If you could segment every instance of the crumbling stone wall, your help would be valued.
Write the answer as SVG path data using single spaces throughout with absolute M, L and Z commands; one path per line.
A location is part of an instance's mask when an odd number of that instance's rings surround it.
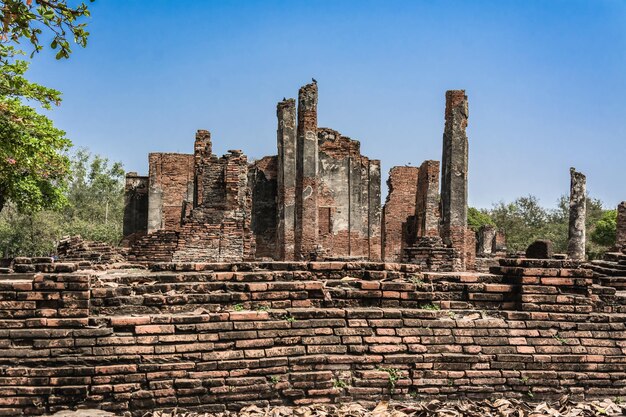
M 150 154 L 150 202 L 149 219 L 157 207 L 167 220 L 163 228 L 149 231 L 150 233 L 132 244 L 128 259 L 142 262 L 175 261 L 207 261 L 252 259 L 256 250 L 251 228 L 251 192 L 248 182 L 249 171 L 247 158 L 241 151 L 233 150 L 220 158 L 213 154 L 210 133 L 205 130 L 198 130 L 194 147 L 194 155 Z
M 318 133 L 319 156 L 318 221 L 319 228 L 318 243 L 331 257 L 351 257 L 376 260 L 380 260 L 380 161 L 373 161 L 361 155 L 359 142 L 346 137 L 331 129 L 319 128 Z
M 149 233 L 161 229 L 176 230 L 180 228 L 184 212 L 184 202 L 193 200 L 192 194 L 194 179 L 194 162 L 193 155 L 170 153 L 150 153 L 149 158 L 148 222 L 147 229 Z
M 319 258 L 362 258 L 379 260 L 381 251 L 380 234 L 380 162 L 361 155 L 359 142 L 343 136 L 335 130 L 317 127 L 317 83 L 304 85 L 299 91 L 297 113 L 294 99 L 285 99 L 277 104 L 278 129 L 277 230 L 275 259 L 285 260 Z
M 410 217 L 414 216 L 416 211 L 416 197 L 418 185 L 419 168 L 408 166 L 397 166 L 390 170 L 387 182 L 388 188 L 388 194 L 383 208 L 382 225 L 382 256 L 385 261 L 396 262 L 401 261 L 403 249 L 406 245 L 410 231 Z
M 172 259 L 179 262 L 200 261 L 234 261 L 254 258 L 255 246 L 251 230 L 251 193 L 248 184 L 248 165 L 247 158 L 241 151 L 233 150 L 221 157 L 205 155 L 210 149 L 205 135 L 199 135 L 196 144 L 196 173 L 202 173 L 196 184 L 197 203 L 183 222 L 180 232 L 178 244 Z M 204 146 L 199 146 L 199 142 Z
M 154 262 L 168 262 L 172 261 L 173 255 L 178 246 L 180 232 L 176 230 L 158 230 L 143 236 L 133 242 L 130 248 L 127 257 L 128 261 L 145 263 Z

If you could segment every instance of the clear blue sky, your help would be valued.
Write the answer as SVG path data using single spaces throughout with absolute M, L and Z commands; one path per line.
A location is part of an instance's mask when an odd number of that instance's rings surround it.
M 75 52 L 69 61 L 57 62 L 47 53 L 37 56 L 32 66 L 31 79 L 63 91 L 63 105 L 49 114 L 78 146 L 123 162 L 126 170 L 147 173 L 147 152 L 191 152 L 196 129 L 211 130 L 216 154 L 240 148 L 252 159 L 276 153 L 276 101 L 296 95 L 299 87 L 314 77 L 319 81 L 319 124 L 361 141 L 364 155 L 382 160 L 384 175 L 393 165 L 418 165 L 425 159 L 441 159 L 445 90 L 466 88 L 470 107 L 470 205 L 489 207 L 495 202 L 533 193 L 547 206 L 554 206 L 559 196 L 569 192 L 569 166 L 573 166 L 587 175 L 589 193 L 612 207 L 626 198 L 626 0 L 424 1 L 257 1 L 99 0 L 91 5 L 89 47 Z

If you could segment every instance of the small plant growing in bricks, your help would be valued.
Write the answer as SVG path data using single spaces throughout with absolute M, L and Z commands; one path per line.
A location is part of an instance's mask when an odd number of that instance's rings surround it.
M 421 286 L 425 284 L 425 282 L 421 279 L 416 276 L 411 276 L 409 279 L 412 283 L 418 286 Z
M 559 342 L 560 343 L 564 345 L 568 344 L 568 340 L 565 339 L 560 336 L 559 333 L 555 333 L 557 334 L 553 335 L 553 338 Z
M 456 316 L 456 314 L 452 311 L 448 311 L 447 314 L 451 319 L 454 319 Z
M 268 306 L 260 306 L 256 308 L 256 311 L 263 312 L 269 311 L 270 309 L 270 307 Z
M 273 385 L 277 384 L 280 380 L 279 377 L 274 375 L 270 377 L 270 381 Z
M 529 378 L 526 376 L 525 376 L 521 378 L 521 382 L 525 385 L 527 385 Z
M 244 306 L 241 304 L 236 304 L 233 306 L 233 310 L 236 311 L 242 311 L 244 310 Z
M 618 405 L 622 404 L 623 401 L 622 401 L 621 397 L 617 397 L 614 399 L 614 403 Z
M 336 388 L 340 388 L 342 389 L 348 386 L 348 385 L 345 381 L 338 379 L 333 382 L 333 387 Z
M 400 379 L 400 371 L 396 368 L 390 368 L 392 367 L 387 368 L 379 367 L 378 370 L 381 371 L 385 372 L 388 374 L 389 382 L 389 386 L 391 393 L 393 393 L 395 389 L 397 381 Z
M 527 395 L 528 395 L 530 399 L 534 399 L 534 393 L 532 392 L 532 388 L 528 390 Z
M 286 315 L 285 317 L 284 315 L 284 318 L 287 322 L 292 323 L 297 321 L 295 317 Z
M 441 309 L 439 305 L 436 305 L 432 303 L 427 303 L 429 304 L 423 304 L 419 307 L 422 309 L 427 310 L 438 311 Z

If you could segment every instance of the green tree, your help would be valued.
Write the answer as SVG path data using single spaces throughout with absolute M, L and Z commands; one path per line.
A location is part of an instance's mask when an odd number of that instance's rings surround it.
M 17 58 L 24 53 L 16 47 L 24 41 L 29 42 L 33 48 L 31 56 L 43 49 L 42 42 L 50 41 L 50 48 L 57 51 L 57 59 L 68 58 L 71 52 L 70 39 L 82 46 L 86 45 L 88 34 L 81 19 L 90 15 L 84 2 L 72 7 L 66 0 L 1 0 L 0 5 L 0 20 L 2 24 L 0 35 L 0 213 L 9 200 L 13 203 L 14 208 L 21 212 L 30 212 L 48 208 L 57 209 L 65 205 L 64 191 L 69 170 L 69 160 L 65 154 L 71 145 L 64 132 L 56 128 L 50 120 L 26 104 L 31 102 L 47 110 L 60 103 L 60 92 L 28 81 L 25 77 L 28 66 L 28 62 Z
M 63 131 L 56 129 L 48 118 L 37 113 L 33 108 L 23 105 L 19 99 L 0 97 L 0 213 L 8 200 L 12 201 L 18 211 L 35 211 L 46 208 L 60 208 L 66 203 L 64 191 L 69 170 L 69 160 L 65 154 L 71 144 Z
M 476 231 L 485 225 L 496 225 L 490 215 L 488 210 L 480 209 L 473 207 L 468 207 L 468 225 L 472 230 Z
M 13 204 L 9 203 L 0 215 L 0 255 L 4 257 L 22 256 L 47 256 L 53 254 L 55 250 L 57 242 L 62 234 L 63 219 L 62 214 L 56 211 L 46 210 L 30 213 L 23 213 L 17 210 Z
M 523 251 L 531 243 L 536 239 L 541 238 L 541 230 L 545 227 L 548 217 L 548 213 L 540 206 L 536 197 L 530 195 L 525 197 L 521 197 L 510 203 L 501 202 L 495 205 L 491 211 L 491 217 L 497 226 L 505 232 L 508 248 L 514 251 Z
M 32 55 L 43 49 L 42 42 L 50 42 L 50 49 L 57 50 L 56 59 L 69 58 L 71 51 L 70 40 L 83 47 L 86 46 L 89 34 L 86 30 L 86 23 L 82 22 L 82 18 L 89 17 L 90 13 L 85 3 L 80 3 L 74 6 L 66 0 L 1 0 L 0 5 L 0 20 L 2 24 L 2 35 L 1 42 L 6 45 L 11 44 L 19 44 L 24 40 L 30 43 L 33 47 Z
M 60 238 L 69 235 L 80 235 L 85 239 L 101 241 L 114 245 L 118 244 L 122 237 L 122 230 L 124 199 L 124 171 L 120 163 L 110 163 L 107 159 L 97 155 L 92 155 L 85 150 L 79 150 L 72 156 L 71 161 L 73 175 L 64 190 L 63 197 L 68 203 L 60 210 L 44 210 L 32 212 L 19 211 L 14 203 L 8 203 L 5 209 L 0 214 L 0 252 L 5 257 L 23 255 L 31 256 L 52 254 Z
M 592 242 L 600 246 L 609 247 L 615 245 L 617 224 L 617 210 L 605 210 L 602 215 L 602 216 L 594 225 L 593 230 L 591 233 L 591 238 Z
M 88 151 L 81 149 L 76 152 L 72 159 L 72 179 L 68 185 L 67 198 L 70 203 L 64 211 L 68 226 L 64 230 L 64 234 L 71 235 L 78 234 L 87 239 L 102 241 L 116 245 L 121 240 L 124 202 L 124 183 L 125 173 L 120 162 L 111 163 L 104 157 L 97 155 L 91 155 Z
M 518 198 L 514 202 L 506 204 L 500 201 L 489 213 L 497 226 L 505 231 L 507 240 L 507 245 L 511 250 L 522 251 L 536 239 L 548 239 L 552 241 L 556 252 L 563 253 L 567 251 L 569 224 L 569 198 L 566 194 L 559 198 L 556 208 L 548 209 L 541 207 L 536 197 L 532 196 Z M 593 239 L 594 232 L 605 211 L 600 200 L 587 197 L 586 208 L 587 252 L 591 259 L 606 251 L 607 245 Z

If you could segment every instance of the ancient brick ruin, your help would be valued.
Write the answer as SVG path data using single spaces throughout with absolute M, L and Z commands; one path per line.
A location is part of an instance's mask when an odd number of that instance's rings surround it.
M 463 91 L 447 92 L 441 182 L 439 161 L 391 168 L 384 211 L 380 204 L 380 162 L 361 155 L 359 142 L 317 125 L 317 84 L 301 87 L 298 98 L 278 102 L 277 154 L 252 161 L 236 149 L 220 157 L 213 154 L 209 131 L 197 131 L 193 154 L 150 154 L 149 176 L 127 175 L 123 249 L 71 237 L 61 242 L 57 258 L 15 258 L 0 271 L 0 415 L 40 415 L 70 408 L 98 408 L 126 416 L 142 416 L 149 410 L 235 411 L 252 403 L 260 406 L 358 402 L 370 405 L 384 399 L 516 398 L 537 401 L 568 395 L 576 399 L 626 397 L 626 201 L 618 206 L 616 247 L 601 260 L 586 262 L 579 252 L 584 246 L 584 176 L 572 169 L 569 256 L 552 254 L 551 242 L 539 240 L 529 247 L 526 255 L 507 256 L 503 232 L 486 225 L 475 234 L 467 228 L 467 97 Z
M 134 173 L 128 174 L 124 232 L 131 247 L 131 261 L 229 261 L 261 259 L 288 260 L 313 259 L 362 259 L 377 260 L 381 258 L 380 192 L 380 162 L 361 155 L 359 142 L 351 139 L 334 130 L 317 127 L 317 84 L 313 83 L 300 88 L 297 109 L 295 100 L 289 99 L 278 103 L 277 156 L 269 156 L 250 163 L 241 151 L 232 151 L 220 158 L 211 153 L 212 144 L 209 131 L 198 131 L 193 155 L 177 154 L 150 154 L 149 177 L 140 177 Z
M 476 238 L 467 228 L 467 200 L 468 140 L 466 134 L 468 107 L 465 91 L 448 91 L 446 101 L 441 192 L 439 177 L 440 161 L 425 161 L 418 167 L 392 167 L 388 181 L 389 191 L 385 205 L 381 211 L 381 182 L 380 161 L 362 156 L 359 143 L 332 129 L 317 127 L 318 86 L 315 82 L 300 88 L 297 100 L 285 99 L 277 104 L 277 154 L 249 163 L 242 151 L 232 151 L 220 158 L 211 153 L 211 139 L 208 131 L 198 131 L 193 155 L 179 154 L 150 154 L 148 178 L 130 172 L 127 178 L 124 230 L 126 243 L 130 246 L 130 260 L 145 262 L 175 261 L 308 260 L 379 260 L 412 262 L 432 271 L 460 271 L 474 269 Z

